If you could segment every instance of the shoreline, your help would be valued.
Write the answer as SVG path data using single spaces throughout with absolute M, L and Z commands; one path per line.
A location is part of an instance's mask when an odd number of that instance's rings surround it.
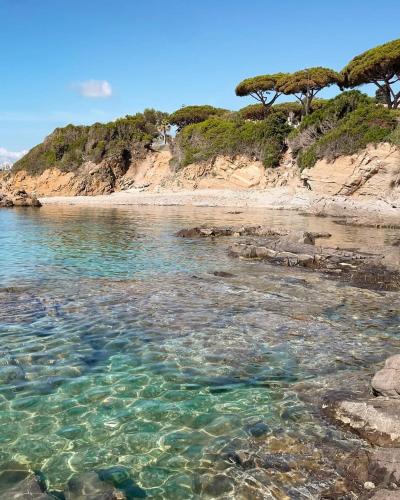
M 393 226 L 400 225 L 400 202 L 368 197 L 330 196 L 322 196 L 306 189 L 270 188 L 263 190 L 239 190 L 217 189 L 182 190 L 178 191 L 169 190 L 145 191 L 134 189 L 126 191 L 121 191 L 106 195 L 84 196 L 65 196 L 39 197 L 40 202 L 45 206 L 50 205 L 65 205 L 103 207 L 114 206 L 160 206 L 250 208 L 262 208 L 276 210 L 293 210 L 316 216 L 328 216 L 354 219 L 353 223 L 380 225 L 385 224 Z

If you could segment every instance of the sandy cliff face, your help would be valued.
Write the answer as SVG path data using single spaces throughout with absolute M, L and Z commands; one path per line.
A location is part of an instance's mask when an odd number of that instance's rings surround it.
M 301 177 L 313 191 L 323 196 L 373 197 L 381 199 L 392 200 L 400 199 L 400 150 L 387 143 L 383 143 L 376 147 L 372 146 L 357 154 L 350 156 L 343 156 L 330 163 L 325 160 L 318 161 L 314 167 L 303 171 Z
M 39 196 L 67 196 L 107 194 L 132 188 L 139 188 L 153 191 L 161 187 L 175 190 L 186 189 L 261 189 L 271 186 L 282 186 L 299 184 L 299 180 L 295 163 L 289 155 L 285 157 L 279 169 L 265 169 L 261 162 L 242 156 L 233 158 L 225 156 L 218 157 L 214 160 L 200 164 L 192 164 L 178 170 L 171 167 L 171 154 L 168 149 L 156 152 L 149 152 L 145 158 L 132 164 L 126 172 L 120 171 L 118 165 L 107 161 L 97 164 L 88 161 L 76 172 L 65 173 L 57 169 L 48 169 L 38 176 L 30 176 L 23 170 L 8 178 L 8 184 L 18 189 L 24 189 Z
M 279 169 L 266 169 L 260 161 L 253 160 L 245 156 L 230 157 L 226 156 L 219 156 L 213 160 L 200 164 L 195 164 L 189 165 L 181 169 L 173 175 L 165 179 L 164 186 L 174 189 L 236 189 L 240 190 L 245 189 L 263 189 L 268 187 L 287 186 L 293 186 L 298 184 L 299 180 L 295 163 L 290 155 L 286 155 L 283 160 Z
M 145 158 L 132 163 L 128 170 L 121 168 L 118 164 L 108 160 L 98 164 L 87 162 L 76 172 L 66 173 L 56 169 L 48 169 L 39 176 L 31 176 L 22 171 L 8 177 L 1 183 L 15 189 L 23 189 L 38 196 L 65 196 L 106 194 L 133 189 L 142 189 L 148 191 L 167 189 L 174 191 L 204 189 L 261 190 L 276 187 L 284 187 L 290 192 L 300 194 L 308 189 L 314 194 L 322 198 L 342 196 L 352 199 L 378 199 L 390 203 L 400 203 L 400 150 L 386 143 L 376 147 L 372 146 L 355 155 L 341 157 L 330 163 L 325 160 L 318 161 L 312 169 L 305 170 L 300 174 L 295 161 L 288 151 L 284 157 L 279 168 L 267 170 L 259 161 L 243 156 L 232 157 L 220 156 L 211 161 L 199 164 L 192 164 L 176 170 L 171 161 L 171 152 L 167 150 L 149 152 Z

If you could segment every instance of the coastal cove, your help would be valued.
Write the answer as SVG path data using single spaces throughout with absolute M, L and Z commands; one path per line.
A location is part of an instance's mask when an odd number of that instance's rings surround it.
M 276 229 L 330 233 L 332 238 L 318 240 L 318 245 L 385 253 L 399 266 L 398 229 L 361 227 L 337 224 L 338 218 L 306 216 L 298 212 L 236 205 L 236 209 L 220 206 L 84 206 L 85 198 L 75 197 L 73 205 L 44 203 L 40 209 L 20 208 L 0 210 L 1 287 L 0 292 L 0 329 L 3 337 L 0 382 L 1 463 L 22 465 L 44 477 L 49 492 L 71 491 L 74 478 L 93 473 L 126 475 L 123 490 L 128 498 L 182 499 L 193 498 L 319 498 L 338 479 L 337 463 L 353 451 L 364 448 L 367 442 L 333 424 L 321 411 L 323 397 L 331 390 L 361 390 L 383 361 L 399 349 L 400 294 L 351 286 L 306 269 L 275 266 L 265 262 L 235 259 L 228 255 L 225 243 L 212 238 L 197 240 L 175 236 L 182 228 L 198 226 L 261 225 Z M 108 197 L 127 196 L 131 193 L 117 193 Z

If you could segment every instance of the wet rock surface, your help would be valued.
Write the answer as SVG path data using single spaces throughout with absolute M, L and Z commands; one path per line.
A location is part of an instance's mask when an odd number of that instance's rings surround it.
M 65 486 L 64 491 L 54 491 L 48 489 L 48 482 L 43 472 L 33 472 L 23 464 L 13 462 L 1 465 L 0 476 L 0 500 L 107 500 L 127 500 L 146 497 L 147 493 L 133 481 L 128 470 L 123 467 L 112 467 L 105 469 L 77 474 L 71 477 Z
M 375 398 L 364 401 L 334 400 L 325 404 L 325 409 L 334 419 L 358 434 L 372 444 L 380 446 L 400 446 L 400 402 L 396 400 L 392 400 L 384 398 Z
M 400 498 L 400 402 L 397 390 L 396 375 L 400 359 L 400 355 L 394 355 L 386 360 L 384 367 L 375 374 L 371 382 L 371 388 L 376 397 L 361 397 L 359 393 L 352 398 L 348 393 L 344 399 L 340 394 L 328 395 L 323 406 L 328 416 L 342 426 L 360 436 L 374 447 L 366 446 L 350 454 L 343 465 L 339 465 L 339 470 L 344 480 L 345 490 L 358 492 L 356 498 L 391 499 Z
M 12 500 L 16 499 L 31 500 L 50 500 L 56 498 L 48 494 L 45 491 L 46 486 L 41 481 L 40 476 L 35 474 L 24 465 L 16 462 L 11 462 L 2 465 L 0 472 L 0 500 Z
M 102 481 L 96 472 L 87 472 L 89 473 L 80 474 L 72 477 L 67 484 L 65 492 L 65 500 L 121 500 L 127 498 L 122 491 L 118 491 L 112 484 Z
M 327 232 L 297 231 L 290 231 L 284 228 L 280 229 L 274 229 L 264 226 L 260 226 L 221 227 L 198 227 L 182 229 L 176 233 L 176 236 L 186 238 L 222 237 L 227 236 L 241 237 L 245 236 L 266 237 L 285 237 L 288 241 L 313 245 L 315 244 L 315 239 L 320 238 L 330 238 L 331 234 Z
M 354 250 L 346 250 L 316 246 L 316 238 L 330 238 L 330 233 L 307 232 L 270 229 L 264 226 L 244 226 L 239 228 L 229 227 L 198 227 L 180 230 L 176 235 L 185 238 L 201 238 L 236 237 L 236 241 L 228 248 L 229 255 L 239 258 L 261 260 L 277 265 L 291 267 L 298 267 L 320 272 L 328 276 L 348 283 L 354 286 L 372 289 L 394 291 L 400 290 L 400 271 L 394 266 L 386 262 L 384 255 L 362 252 Z

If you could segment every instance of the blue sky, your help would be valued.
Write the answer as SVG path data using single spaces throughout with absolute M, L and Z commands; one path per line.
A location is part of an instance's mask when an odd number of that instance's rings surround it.
M 339 70 L 356 54 L 374 46 L 399 37 L 400 3 L 396 0 L 346 0 L 301 2 L 290 0 L 284 2 L 229 0 L 151 0 L 0 0 L 0 62 L 2 67 L 0 82 L 0 164 L 2 155 L 31 148 L 58 126 L 106 121 L 150 107 L 171 111 L 183 105 L 205 103 L 237 110 L 251 101 L 234 96 L 234 87 L 241 79 L 263 73 L 294 70 L 319 65 Z M 324 95 L 332 95 L 338 89 L 329 89 Z

